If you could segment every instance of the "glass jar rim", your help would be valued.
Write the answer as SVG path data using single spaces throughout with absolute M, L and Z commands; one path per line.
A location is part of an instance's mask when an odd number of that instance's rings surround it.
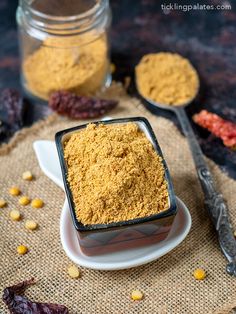
M 80 32 L 85 32 L 96 26 L 100 22 L 104 15 L 104 12 L 108 10 L 109 6 L 109 0 L 102 0 L 96 1 L 96 4 L 86 11 L 78 14 L 65 16 L 61 16 L 43 13 L 31 7 L 32 2 L 28 0 L 20 0 L 20 5 L 24 12 L 27 20 L 30 20 L 30 25 L 42 31 L 48 31 L 53 34 L 54 30 L 56 35 L 61 35 L 57 32 L 63 31 L 67 31 L 76 30 L 80 33 L 79 28 L 83 30 Z

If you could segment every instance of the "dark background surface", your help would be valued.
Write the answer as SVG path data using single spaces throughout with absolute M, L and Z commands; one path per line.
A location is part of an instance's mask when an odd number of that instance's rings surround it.
M 112 60 L 116 67 L 114 79 L 123 81 L 125 77 L 129 76 L 133 77 L 133 69 L 143 54 L 151 52 L 166 51 L 177 52 L 190 59 L 199 72 L 201 83 L 201 91 L 197 100 L 188 109 L 189 116 L 203 108 L 216 113 L 236 123 L 236 1 L 206 0 L 197 2 L 201 4 L 231 4 L 231 10 L 195 10 L 188 12 L 173 10 L 163 12 L 161 5 L 171 1 L 147 0 L 111 0 L 113 19 L 111 34 L 112 50 Z M 18 45 L 15 18 L 15 13 L 18 0 L 0 0 L 0 88 L 13 87 L 20 90 Z M 232 177 L 236 179 L 236 152 L 224 147 L 221 141 L 200 128 L 194 126 L 198 139 L 205 154 L 213 160 Z M 29 125 L 33 122 L 51 113 L 47 106 L 31 101 L 27 114 L 25 125 Z M 175 115 L 158 109 L 155 113 L 171 119 L 177 124 Z M 196 4 L 196 1 L 172 1 L 179 4 L 188 3 Z M 137 95 L 132 84 L 129 91 L 133 95 Z

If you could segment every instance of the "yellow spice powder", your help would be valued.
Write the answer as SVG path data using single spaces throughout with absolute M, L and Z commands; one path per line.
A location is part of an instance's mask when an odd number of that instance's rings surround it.
M 107 39 L 105 35 L 98 37 L 87 34 L 82 36 L 62 37 L 52 37 L 45 39 L 42 46 L 36 50 L 31 55 L 27 56 L 23 64 L 23 71 L 27 89 L 37 96 L 47 100 L 52 92 L 60 90 L 68 90 L 82 95 L 86 95 L 94 93 L 103 86 L 109 65 L 107 57 Z
M 188 60 L 177 54 L 160 52 L 162 53 L 148 54 L 144 56 L 136 67 L 136 80 L 139 91 L 144 97 L 164 105 L 173 105 L 177 106 L 185 104 L 192 100 L 195 96 L 199 88 L 199 79 L 196 71 Z
M 65 144 L 64 151 L 64 155 L 68 168 L 68 180 L 75 204 L 75 208 L 77 217 L 84 225 L 116 222 L 153 215 L 168 209 L 168 196 L 167 183 L 164 177 L 164 168 L 162 163 L 162 159 L 155 151 L 152 145 L 143 132 L 139 130 L 138 126 L 132 122 L 127 124 L 105 125 L 89 124 L 86 129 L 73 134 Z

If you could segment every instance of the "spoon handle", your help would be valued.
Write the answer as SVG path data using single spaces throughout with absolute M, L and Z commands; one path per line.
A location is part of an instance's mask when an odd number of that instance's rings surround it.
M 175 109 L 175 112 L 178 118 L 182 128 L 184 134 L 187 137 L 199 179 L 201 184 L 205 199 L 204 202 L 214 226 L 217 233 L 220 246 L 223 252 L 229 263 L 226 268 L 227 272 L 231 275 L 236 276 L 236 241 L 234 237 L 227 206 L 221 194 L 217 192 L 213 180 L 212 176 L 206 163 L 201 149 L 184 108 L 180 107 Z

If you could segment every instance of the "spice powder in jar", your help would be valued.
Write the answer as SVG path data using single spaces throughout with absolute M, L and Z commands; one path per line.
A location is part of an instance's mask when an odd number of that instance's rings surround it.
M 94 93 L 110 83 L 110 75 L 109 46 L 107 33 L 110 22 L 110 13 L 108 0 L 102 0 L 98 1 L 94 0 L 73 0 L 69 1 L 63 0 L 54 0 L 47 2 L 40 0 L 29 1 L 25 0 L 20 2 L 17 13 L 17 17 L 22 56 L 22 79 L 24 87 L 32 94 L 41 98 L 47 100 L 52 92 L 60 90 L 68 90 L 80 95 L 89 95 Z

